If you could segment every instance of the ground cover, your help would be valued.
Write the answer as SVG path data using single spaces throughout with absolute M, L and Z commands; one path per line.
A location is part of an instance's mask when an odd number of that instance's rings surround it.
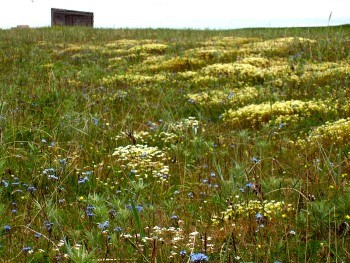
M 350 55 L 350 28 L 346 26 L 318 28 L 215 30 L 127 29 L 49 28 L 0 31 L 0 258 L 14 262 L 94 262 L 108 260 L 119 262 L 344 262 L 350 261 L 350 161 Z

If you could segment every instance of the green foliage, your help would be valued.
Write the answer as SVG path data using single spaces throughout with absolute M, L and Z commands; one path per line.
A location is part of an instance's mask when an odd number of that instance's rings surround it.
M 349 261 L 350 217 L 349 103 L 350 99 L 349 26 L 320 28 L 250 29 L 239 30 L 103 29 L 79 28 L 46 28 L 0 31 L 0 257 L 5 261 L 34 262 L 92 262 L 114 260 L 120 262 L 190 262 L 190 253 L 204 253 L 213 262 L 324 262 Z

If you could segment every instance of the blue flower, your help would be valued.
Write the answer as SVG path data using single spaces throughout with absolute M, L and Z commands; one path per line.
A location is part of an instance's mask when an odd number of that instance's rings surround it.
M 138 212 L 141 212 L 143 209 L 142 205 L 136 205 L 135 208 Z M 130 210 L 132 210 L 132 206 L 130 205 L 126 205 L 125 207 Z
M 261 213 L 257 213 L 255 217 L 256 217 L 256 220 L 259 220 L 263 218 L 262 214 Z
M 179 217 L 176 215 L 172 215 L 171 218 L 173 220 L 177 220 L 175 221 L 179 220 Z
M 52 230 L 53 223 L 48 221 L 46 221 L 45 220 L 44 225 L 49 232 L 53 231 Z
M 280 130 L 286 126 L 286 124 L 284 123 L 280 123 L 278 129 Z
M 7 225 L 4 226 L 4 231 L 7 232 L 9 232 L 11 230 L 11 226 Z
M 114 228 L 114 232 L 118 232 L 122 231 L 122 228 L 119 226 Z
M 81 178 L 78 179 L 78 184 L 83 184 L 89 181 L 89 179 L 86 175 L 85 177 Z
M 21 250 L 25 253 L 27 253 L 31 251 L 33 249 L 30 247 L 25 247 Z
M 10 184 L 6 181 L 3 180 L 1 181 L 5 188 L 7 188 L 9 185 Z
M 94 213 L 90 212 L 86 212 L 86 215 L 90 218 L 88 219 L 92 219 L 94 215 Z
M 104 230 L 109 227 L 109 221 L 104 221 L 106 222 L 98 223 L 98 228 L 102 230 Z
M 57 176 L 53 175 L 48 175 L 48 179 L 58 180 L 59 178 Z
M 255 157 L 253 157 L 252 160 L 255 164 L 259 162 L 259 161 L 260 160 Z
M 189 196 L 187 197 L 193 198 L 194 197 L 194 193 L 193 192 L 189 192 L 187 195 Z
M 245 187 L 248 188 L 248 189 L 253 187 L 254 185 L 253 184 L 249 182 L 249 183 L 246 184 Z
M 34 193 L 37 189 L 33 186 L 28 187 L 27 189 L 30 193 Z
M 67 159 L 59 159 L 58 161 L 61 166 L 66 166 L 68 162 L 67 163 Z
M 179 254 L 182 258 L 183 257 L 188 253 L 184 250 L 183 250 L 179 252 Z
M 91 220 L 94 215 L 94 213 L 92 211 L 96 208 L 94 206 L 90 205 L 89 204 L 86 208 L 86 214 Z
M 190 262 L 200 263 L 201 262 L 208 261 L 209 259 L 210 258 L 206 255 L 202 253 L 192 253 L 190 256 Z
M 256 213 L 255 217 L 257 222 L 260 223 L 262 223 L 264 220 L 264 216 L 260 213 Z
M 234 92 L 230 92 L 227 97 L 227 99 L 230 99 L 234 97 L 235 95 L 235 93 Z
M 135 208 L 138 212 L 141 212 L 143 209 L 144 208 L 140 205 L 136 205 Z
M 95 126 L 96 125 L 97 126 L 99 122 L 99 120 L 97 118 L 93 117 L 92 120 Z
M 34 236 L 35 238 L 39 239 L 41 237 L 41 233 L 35 233 Z
M 47 168 L 45 169 L 44 169 L 43 173 L 49 175 L 55 174 L 55 169 L 53 168 Z

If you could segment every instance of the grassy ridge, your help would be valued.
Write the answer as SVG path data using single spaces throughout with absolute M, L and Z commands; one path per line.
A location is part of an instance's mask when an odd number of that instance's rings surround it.
M 119 29 L 51 28 L 0 31 L 0 213 L 0 254 L 3 259 L 21 262 L 49 262 L 60 260 L 70 262 L 94 262 L 105 259 L 140 262 L 332 262 L 349 261 L 350 217 L 349 165 L 350 81 L 350 26 L 339 27 L 224 30 Z

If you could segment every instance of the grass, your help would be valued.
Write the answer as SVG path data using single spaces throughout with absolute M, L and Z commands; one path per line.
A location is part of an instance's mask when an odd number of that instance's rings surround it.
M 96 262 L 103 261 L 126 262 L 312 262 L 349 262 L 350 220 L 349 158 L 350 78 L 350 27 L 345 25 L 336 27 L 221 30 L 128 29 L 50 28 L 0 31 L 0 228 L 0 256 L 4 261 L 23 262 Z

